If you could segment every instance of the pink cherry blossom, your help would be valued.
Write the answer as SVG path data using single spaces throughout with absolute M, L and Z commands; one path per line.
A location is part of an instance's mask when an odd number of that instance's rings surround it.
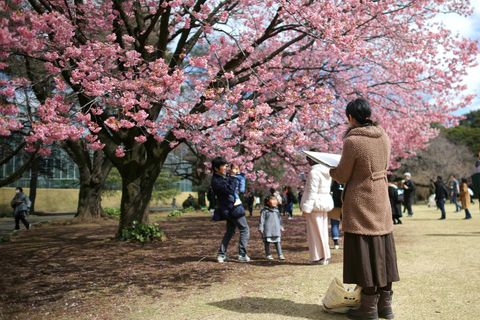
M 33 8 L 27 0 L 0 2 L 0 68 L 6 75 L 0 81 L 0 135 L 6 136 L 24 127 L 27 118 L 33 131 L 25 138 L 31 151 L 35 144 L 48 145 L 70 139 L 85 139 L 89 148 L 122 158 L 133 152 L 145 152 L 152 164 L 162 158 L 157 151 L 169 152 L 184 142 L 192 143 L 206 159 L 219 155 L 242 165 L 248 176 L 265 185 L 299 181 L 299 173 L 305 169 L 305 160 L 299 151 L 312 148 L 340 153 L 345 125 L 344 107 L 349 100 L 362 95 L 371 102 L 375 119 L 380 122 L 392 139 L 392 168 L 398 165 L 397 159 L 410 156 L 425 146 L 438 133 L 430 123 L 453 125 L 458 120 L 452 112 L 469 104 L 473 97 L 465 93 L 463 78 L 467 69 L 475 65 L 479 43 L 453 35 L 436 21 L 435 15 L 446 12 L 468 15 L 472 11 L 468 1 L 419 0 L 399 5 L 398 1 L 368 1 L 238 0 L 233 7 L 222 1 L 206 0 L 200 7 L 195 0 L 145 1 L 137 8 L 134 1 L 84 1 L 80 4 L 61 0 L 39 1 Z M 51 79 L 46 97 L 37 97 L 29 118 L 24 107 L 24 92 L 36 93 L 30 79 L 9 71 L 12 61 L 23 62 L 26 56 L 41 67 L 40 79 Z M 266 156 L 271 166 L 285 169 L 286 175 L 276 180 L 264 172 L 255 172 L 255 163 Z
M 115 151 L 115 156 L 119 158 L 125 157 L 125 151 L 123 145 L 121 145 L 117 147 Z

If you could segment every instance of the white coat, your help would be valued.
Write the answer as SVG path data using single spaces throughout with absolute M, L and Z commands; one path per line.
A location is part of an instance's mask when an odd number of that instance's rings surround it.
M 317 164 L 312 166 L 311 170 L 308 176 L 300 206 L 302 212 L 309 213 L 313 211 L 318 211 L 327 212 L 333 209 L 334 205 L 332 197 L 330 193 L 331 185 L 332 180 L 329 173 L 329 168 L 321 164 Z

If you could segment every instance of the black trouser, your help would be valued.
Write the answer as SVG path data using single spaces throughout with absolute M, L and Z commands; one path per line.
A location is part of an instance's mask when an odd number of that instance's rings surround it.
M 15 214 L 15 230 L 19 230 L 20 228 L 19 222 L 22 221 L 22 222 L 27 230 L 28 229 L 30 228 L 30 224 L 26 218 L 26 212 L 24 211 L 22 211 Z
M 446 199 L 445 198 L 441 198 L 436 201 L 437 207 L 440 209 L 441 213 L 441 219 L 445 219 L 446 217 L 445 207 L 445 203 Z
M 413 194 L 409 194 L 411 195 L 405 196 L 404 207 L 403 213 L 405 210 L 407 210 L 409 216 L 412 216 L 413 214 L 412 206 L 413 204 Z

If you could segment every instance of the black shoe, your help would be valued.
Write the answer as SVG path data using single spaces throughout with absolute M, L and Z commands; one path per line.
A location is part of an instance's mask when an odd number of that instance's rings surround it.
M 445 220 L 447 218 L 441 217 L 443 218 L 439 218 L 438 220 Z
M 402 222 L 403 221 L 399 220 L 398 219 L 397 224 L 402 224 Z

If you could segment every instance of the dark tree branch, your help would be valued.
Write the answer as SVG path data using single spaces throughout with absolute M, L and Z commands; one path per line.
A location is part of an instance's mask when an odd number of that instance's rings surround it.
M 23 173 L 29 169 L 32 162 L 35 158 L 36 158 L 37 154 L 36 152 L 31 154 L 29 158 L 25 161 L 21 167 L 17 169 L 14 173 L 4 179 L 0 179 L 0 187 L 3 187 L 16 181 L 22 177 Z

